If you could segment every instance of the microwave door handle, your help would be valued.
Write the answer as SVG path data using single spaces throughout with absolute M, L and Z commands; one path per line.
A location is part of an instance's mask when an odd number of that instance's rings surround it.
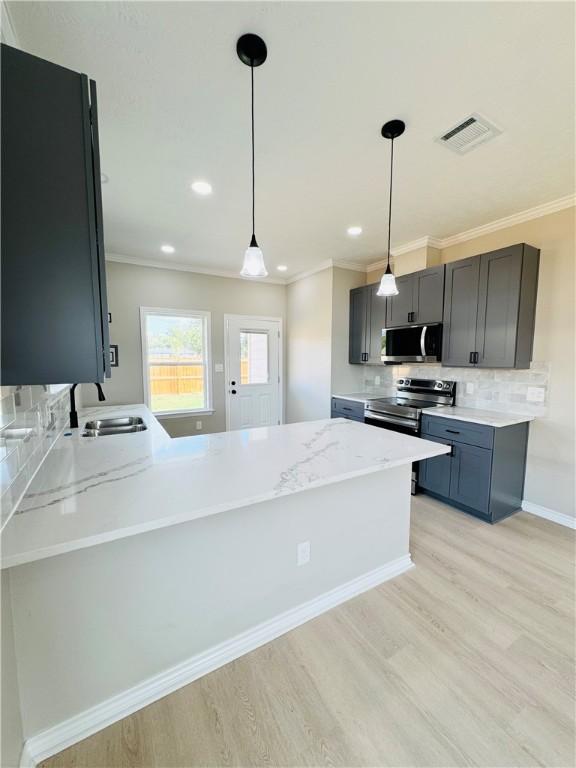
M 427 357 L 426 356 L 426 340 L 427 326 L 423 326 L 422 330 L 420 343 L 421 347 L 421 353 L 423 358 Z

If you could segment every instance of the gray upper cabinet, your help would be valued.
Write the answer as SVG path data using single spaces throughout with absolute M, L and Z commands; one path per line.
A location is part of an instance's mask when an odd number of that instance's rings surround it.
M 404 326 L 410 323 L 411 314 L 414 309 L 414 283 L 413 276 L 411 274 L 402 276 L 396 278 L 396 284 L 398 291 L 398 295 L 388 298 L 387 305 L 386 327 L 389 328 L 399 326 Z
M 490 368 L 529 368 L 532 352 L 538 276 L 539 250 L 525 244 L 519 244 L 448 264 L 446 268 L 443 347 L 443 365 L 474 366 Z
M 445 267 L 442 265 L 417 272 L 413 274 L 414 286 L 414 304 L 415 302 L 413 321 L 419 324 L 437 323 L 442 322 L 443 314 Z
M 472 354 L 475 350 L 478 306 L 478 296 L 480 265 L 480 256 L 450 263 L 446 266 L 442 364 L 448 366 L 460 366 L 471 365 L 473 360 Z
M 368 363 L 375 364 L 382 364 L 381 358 L 382 348 L 382 329 L 386 327 L 387 302 L 387 298 L 382 296 L 378 296 L 377 292 L 380 286 L 379 282 L 366 287 L 370 289 L 369 293 L 370 333 L 368 348 Z
M 437 322 L 442 322 L 444 294 L 444 266 L 442 265 L 406 275 L 397 278 L 398 295 L 388 299 L 388 306 L 386 327 L 390 328 L 412 324 L 425 324 Z
M 380 283 L 375 283 L 350 290 L 350 321 L 349 344 L 349 362 L 353 364 L 366 363 L 380 364 L 382 330 L 385 326 L 386 320 L 386 297 L 376 296 Z
M 2 44 L 1 51 L 1 156 L 2 164 L 1 301 L 2 348 L 1 357 L 1 383 L 6 385 L 90 382 L 102 381 L 109 370 L 108 322 L 103 241 L 95 84 L 83 75 Z
M 368 352 L 370 335 L 369 331 L 370 313 L 370 286 L 361 286 L 350 291 L 349 336 L 349 363 L 356 364 L 367 362 L 369 354 Z

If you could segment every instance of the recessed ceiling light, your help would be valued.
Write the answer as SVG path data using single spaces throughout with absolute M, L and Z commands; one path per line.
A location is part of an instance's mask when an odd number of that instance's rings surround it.
M 161 246 L 161 251 L 166 254 L 173 254 L 175 251 L 175 247 L 169 244 L 165 244 Z
M 204 196 L 210 195 L 212 192 L 212 186 L 209 182 L 199 180 L 192 183 L 191 187 L 194 192 L 199 195 Z
M 277 268 L 277 270 L 283 272 L 287 271 L 288 267 L 285 265 L 278 265 Z
M 347 229 L 347 234 L 354 237 L 359 236 L 362 232 L 363 231 L 361 226 L 352 226 Z

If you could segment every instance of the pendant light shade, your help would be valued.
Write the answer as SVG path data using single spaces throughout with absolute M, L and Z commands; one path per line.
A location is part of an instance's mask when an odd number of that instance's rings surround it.
M 245 252 L 243 266 L 240 275 L 245 278 L 266 277 L 268 273 L 265 266 L 263 254 L 256 241 L 255 237 L 253 236 L 249 247 Z
M 250 68 L 251 74 L 251 130 L 252 170 L 252 235 L 250 244 L 244 255 L 244 260 L 240 275 L 246 278 L 266 277 L 268 273 L 265 266 L 263 253 L 256 240 L 255 231 L 255 167 L 254 114 L 254 68 L 263 64 L 267 57 L 267 46 L 259 36 L 252 34 L 245 34 L 238 39 L 237 46 L 237 54 L 241 61 Z
M 396 296 L 399 292 L 396 283 L 395 278 L 390 266 L 390 253 L 391 231 L 393 178 L 394 143 L 394 139 L 402 135 L 405 129 L 405 123 L 400 120 L 393 120 L 386 123 L 382 128 L 381 133 L 383 137 L 389 139 L 391 143 L 390 179 L 389 194 L 388 240 L 386 271 L 382 277 L 377 293 L 378 296 Z
M 395 277 L 391 270 L 390 266 L 387 266 L 386 271 L 382 277 L 377 293 L 378 296 L 396 296 L 399 292 L 396 284 Z

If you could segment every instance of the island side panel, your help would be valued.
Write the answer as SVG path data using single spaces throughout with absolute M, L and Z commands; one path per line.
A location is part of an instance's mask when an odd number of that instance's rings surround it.
M 403 557 L 409 567 L 410 464 L 201 519 L 38 561 L 10 569 L 24 730 L 27 738 L 58 724 L 238 635 Z M 307 565 L 297 566 L 297 544 L 310 540 L 311 558 Z

